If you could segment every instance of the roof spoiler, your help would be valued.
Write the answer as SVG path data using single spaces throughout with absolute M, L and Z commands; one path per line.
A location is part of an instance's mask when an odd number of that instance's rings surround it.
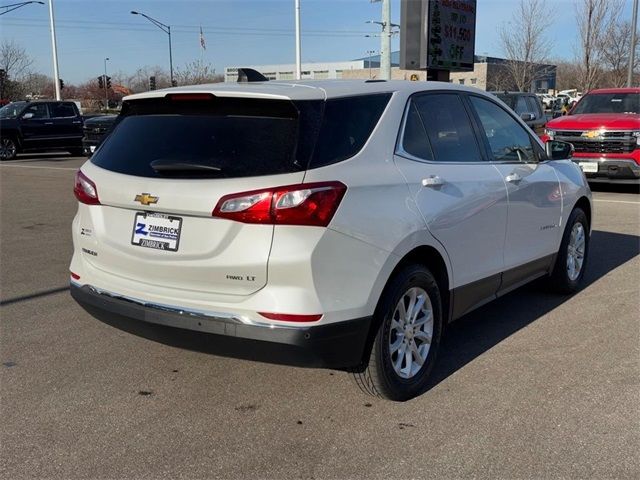
M 238 68 L 238 76 L 237 83 L 258 82 L 264 82 L 269 80 L 267 78 L 259 72 L 253 69 L 249 68 Z

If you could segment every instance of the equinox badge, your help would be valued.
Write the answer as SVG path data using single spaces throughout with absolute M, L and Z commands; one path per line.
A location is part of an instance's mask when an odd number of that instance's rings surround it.
M 136 195 L 134 201 L 139 202 L 143 205 L 147 206 L 151 204 L 156 204 L 158 201 L 158 197 L 150 195 L 149 193 L 144 193 Z

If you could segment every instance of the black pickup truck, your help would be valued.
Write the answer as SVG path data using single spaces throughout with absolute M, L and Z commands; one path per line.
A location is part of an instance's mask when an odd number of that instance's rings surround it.
M 0 109 L 0 160 L 9 160 L 16 157 L 16 153 L 34 151 L 63 150 L 75 155 L 81 155 L 83 151 L 82 143 L 84 118 L 80 113 L 76 104 L 70 101 L 47 101 L 25 101 L 13 102 Z

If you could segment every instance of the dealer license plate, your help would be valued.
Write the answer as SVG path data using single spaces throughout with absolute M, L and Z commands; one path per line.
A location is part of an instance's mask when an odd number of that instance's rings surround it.
M 136 212 L 131 243 L 134 245 L 154 249 L 170 251 L 178 251 L 181 230 L 182 218 L 159 213 L 141 212 Z
M 597 173 L 598 171 L 598 163 L 596 162 L 579 162 L 579 165 L 583 172 L 588 173 Z

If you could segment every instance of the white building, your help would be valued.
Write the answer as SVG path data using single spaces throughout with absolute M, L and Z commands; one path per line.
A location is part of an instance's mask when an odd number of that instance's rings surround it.
M 379 68 L 380 64 L 379 55 L 371 56 L 371 60 L 367 57 L 360 59 L 349 61 L 310 63 L 302 63 L 301 67 L 302 79 L 340 79 L 345 71 L 365 70 L 370 68 Z M 225 82 L 237 82 L 237 68 L 251 68 L 261 73 L 270 80 L 293 80 L 295 77 L 295 64 L 283 64 L 281 65 L 247 65 L 228 67 L 225 68 Z

